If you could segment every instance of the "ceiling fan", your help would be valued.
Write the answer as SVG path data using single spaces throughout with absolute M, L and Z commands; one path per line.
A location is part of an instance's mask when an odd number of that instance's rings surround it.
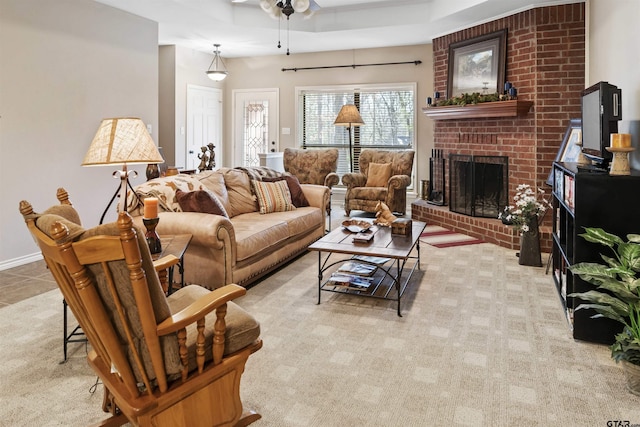
M 297 13 L 303 14 L 305 19 L 307 19 L 313 15 L 315 11 L 319 10 L 320 6 L 313 0 L 259 0 L 260 7 L 271 17 L 279 20 L 278 31 L 280 35 L 280 20 L 283 15 L 286 16 L 287 22 L 287 48 L 286 55 L 290 55 L 288 44 L 289 44 L 289 19 L 292 14 Z M 234 3 L 243 3 L 248 0 L 230 0 Z M 282 47 L 279 36 L 277 47 L 280 48 Z
M 294 13 L 299 13 L 303 14 L 305 18 L 309 18 L 316 11 L 320 9 L 320 6 L 313 0 L 260 0 L 259 3 L 263 10 L 274 19 L 278 19 L 281 15 L 285 15 L 288 19 Z M 232 3 L 243 3 L 249 0 L 231 0 Z

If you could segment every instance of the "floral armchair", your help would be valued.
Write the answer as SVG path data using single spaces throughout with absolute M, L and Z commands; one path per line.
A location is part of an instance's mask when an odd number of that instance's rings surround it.
M 411 150 L 391 151 L 365 149 L 360 153 L 359 164 L 360 173 L 346 173 L 342 178 L 342 182 L 347 188 L 345 195 L 345 212 L 348 217 L 351 210 L 362 210 L 368 212 L 375 212 L 378 201 L 382 201 L 387 204 L 391 211 L 402 215 L 406 214 L 406 188 L 410 185 L 415 151 Z
M 295 176 L 301 184 L 307 184 L 324 185 L 330 189 L 339 183 L 340 179 L 336 172 L 337 168 L 339 154 L 338 149 L 303 149 L 285 148 L 283 158 L 283 163 L 285 171 Z M 327 214 L 330 226 L 331 204 L 331 199 L 327 206 Z

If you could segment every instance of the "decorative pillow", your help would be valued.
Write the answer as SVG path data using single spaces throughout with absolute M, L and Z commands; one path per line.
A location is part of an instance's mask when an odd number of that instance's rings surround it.
M 287 184 L 291 195 L 291 199 L 294 206 L 298 208 L 302 207 L 306 207 L 310 206 L 308 201 L 305 196 L 299 181 L 296 176 L 290 175 L 285 175 L 275 178 L 271 178 L 263 177 L 262 180 L 264 182 L 274 182 L 278 181 L 285 180 Z
M 199 190 L 188 192 L 186 192 L 179 189 L 176 192 L 176 198 L 183 212 L 198 212 L 223 216 L 228 218 L 228 215 L 224 207 L 213 192 L 206 190 Z
M 167 176 L 153 179 L 135 187 L 135 194 L 129 192 L 127 199 L 128 212 L 133 211 L 138 205 L 142 205 L 142 201 L 147 197 L 156 197 L 159 201 L 159 207 L 164 211 L 179 211 L 181 210 L 175 194 L 176 190 L 179 189 L 186 192 L 205 189 L 204 185 L 198 180 L 191 175 L 183 174 L 177 174 L 179 175 Z
M 255 180 L 251 181 L 258 200 L 261 215 L 274 212 L 281 212 L 294 210 L 296 209 L 291 200 L 291 195 L 286 181 L 283 180 L 274 182 L 265 182 Z
M 368 187 L 386 187 L 389 179 L 391 176 L 391 163 L 386 163 L 382 164 L 376 163 L 370 163 L 368 169 L 368 174 L 366 185 Z
M 256 212 L 258 210 L 255 197 L 251 190 L 251 182 L 247 174 L 241 170 L 233 169 L 229 169 L 223 172 L 229 199 L 229 207 L 228 212 L 231 218 L 244 213 Z
M 219 169 L 215 171 L 203 171 L 193 176 L 201 182 L 207 190 L 212 191 L 228 213 L 230 211 L 229 196 L 225 183 L 224 176 L 224 169 Z

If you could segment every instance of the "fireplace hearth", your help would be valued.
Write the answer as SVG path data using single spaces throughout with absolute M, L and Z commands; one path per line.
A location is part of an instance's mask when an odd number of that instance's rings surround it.
M 508 156 L 480 156 L 451 154 L 449 158 L 449 173 L 450 177 L 449 188 L 449 203 L 451 211 L 475 217 L 496 218 L 507 204 L 508 194 Z

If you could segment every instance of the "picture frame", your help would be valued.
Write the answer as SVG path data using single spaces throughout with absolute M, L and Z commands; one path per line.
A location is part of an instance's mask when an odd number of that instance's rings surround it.
M 570 119 L 561 144 L 554 160 L 556 162 L 577 162 L 581 151 L 581 145 L 576 144 L 582 141 L 582 127 L 581 118 Z M 546 183 L 551 186 L 553 185 L 553 170 L 548 177 Z
M 559 150 L 556 156 L 555 162 L 577 162 L 579 156 L 581 151 L 581 145 L 577 145 L 582 141 L 582 126 L 580 117 L 579 118 L 571 119 L 567 128 Z
M 471 94 L 476 92 L 482 94 L 503 93 L 505 80 L 507 30 L 503 29 L 489 34 L 450 44 L 449 48 L 448 67 L 447 97 L 452 98 L 466 93 Z

